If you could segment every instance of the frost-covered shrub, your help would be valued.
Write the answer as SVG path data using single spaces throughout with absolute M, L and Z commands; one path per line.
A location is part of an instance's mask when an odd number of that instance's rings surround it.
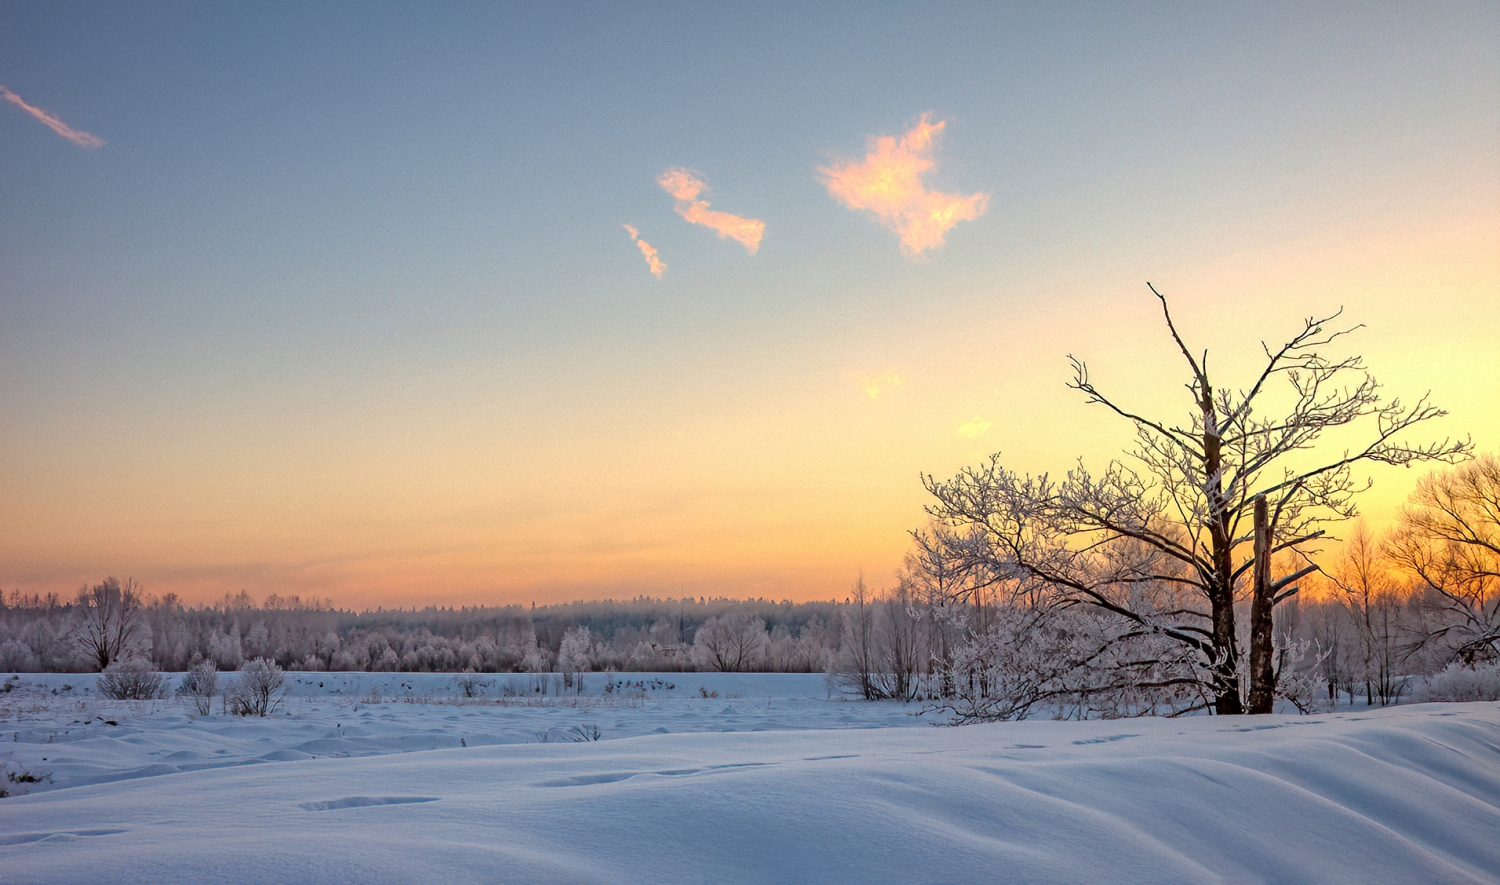
M 224 701 L 227 711 L 240 716 L 266 716 L 275 710 L 283 696 L 284 675 L 281 667 L 272 660 L 257 658 L 246 663 L 241 669 L 238 680 L 225 690 Z
M 1323 712 L 1335 705 L 1331 698 L 1320 696 L 1319 690 L 1322 679 L 1320 664 L 1323 659 L 1311 640 L 1295 640 L 1285 636 L 1276 636 L 1273 640 L 1273 650 L 1275 658 L 1276 695 L 1287 700 L 1303 713 Z M 1393 690 L 1392 699 L 1400 690 Z
M 1178 712 L 1204 706 L 1200 674 L 1194 671 L 1193 661 L 1160 637 L 1134 630 L 1121 619 L 1079 607 L 1054 608 L 1019 605 L 997 607 L 988 614 L 988 626 L 957 647 L 942 677 L 951 687 L 951 698 L 942 705 L 964 721 L 1018 720 L 1041 714 L 1057 718 L 1105 718 Z
M 149 700 L 166 696 L 165 679 L 146 661 L 138 659 L 130 659 L 109 664 L 97 682 L 97 690 L 104 697 L 116 700 Z
M 217 670 L 212 662 L 204 660 L 196 663 L 186 673 L 177 690 L 178 695 L 188 698 L 192 702 L 200 715 L 207 715 L 211 710 L 212 697 L 217 693 L 218 683 Z
M 1455 663 L 1429 678 L 1418 695 L 1419 701 L 1447 702 L 1494 701 L 1500 699 L 1500 664 L 1491 664 L 1472 667 L 1465 667 Z

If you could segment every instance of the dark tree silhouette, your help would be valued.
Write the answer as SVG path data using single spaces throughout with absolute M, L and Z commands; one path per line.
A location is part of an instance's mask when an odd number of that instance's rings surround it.
M 78 622 L 75 633 L 75 641 L 83 655 L 101 671 L 130 652 L 139 636 L 143 624 L 141 611 L 143 602 L 139 586 L 132 578 L 122 582 L 112 576 L 99 584 L 81 589 L 77 600 Z

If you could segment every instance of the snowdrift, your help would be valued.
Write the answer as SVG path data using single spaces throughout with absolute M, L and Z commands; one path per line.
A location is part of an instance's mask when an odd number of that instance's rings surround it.
M 1386 883 L 1500 883 L 1500 704 L 1429 705 L 1323 716 L 1013 723 L 963 727 L 645 735 L 613 741 L 464 747 L 361 758 L 322 758 L 195 771 L 54 790 L 0 801 L 0 881 L 15 883 L 406 883 Z

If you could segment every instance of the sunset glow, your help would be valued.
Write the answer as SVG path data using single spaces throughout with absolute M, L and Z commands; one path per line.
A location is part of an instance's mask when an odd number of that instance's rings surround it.
M 1263 346 L 1338 308 L 1360 329 L 1330 350 L 1362 356 L 1391 397 L 1430 397 L 1450 414 L 1423 431 L 1500 448 L 1500 11 L 1478 5 L 1345 7 L 951 5 L 674 7 L 671 28 L 633 6 L 152 6 L 11 6 L 0 45 L 0 557 L 0 589 L 65 594 L 112 574 L 197 602 L 236 593 L 318 596 L 349 607 L 523 603 L 642 595 L 843 599 L 857 578 L 889 587 L 930 502 L 921 484 L 1001 451 L 1015 470 L 1058 473 L 1131 450 L 1130 427 L 1066 386 L 1074 353 L 1107 388 L 1140 412 L 1188 421 L 1184 368 L 1145 281 L 1168 295 L 1184 336 L 1231 385 L 1249 386 Z M 1359 508 L 1374 527 L 1386 526 L 1425 469 L 1374 468 Z

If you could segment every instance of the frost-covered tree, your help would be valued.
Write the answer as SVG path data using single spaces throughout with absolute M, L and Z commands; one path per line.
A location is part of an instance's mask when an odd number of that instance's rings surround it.
M 869 591 L 860 577 L 843 611 L 843 631 L 839 649 L 830 672 L 831 681 L 842 690 L 871 700 L 882 699 L 913 700 L 920 692 L 920 677 L 932 658 L 908 582 L 903 581 L 893 590 L 878 596 Z
M 694 641 L 694 658 L 703 665 L 715 670 L 733 672 L 757 669 L 762 665 L 768 643 L 766 628 L 763 619 L 744 613 L 732 613 L 708 618 L 696 633 Z
M 238 623 L 235 623 L 227 634 L 215 627 L 208 641 L 208 651 L 220 669 L 231 670 L 238 669 L 244 661 L 241 637 Z
M 591 664 L 591 656 L 592 638 L 590 630 L 587 626 L 578 626 L 567 630 L 561 642 L 557 658 L 557 667 L 562 676 L 565 687 L 572 687 L 576 673 L 590 670 Z
M 1402 513 L 1399 526 L 1387 549 L 1393 561 L 1419 580 L 1427 623 L 1418 642 L 1422 645 L 1438 645 L 1467 665 L 1500 659 L 1500 457 L 1489 454 L 1459 468 L 1423 479 Z
M 822 620 L 815 617 L 802 627 L 795 637 L 785 624 L 778 624 L 770 631 L 767 655 L 767 662 L 773 672 L 817 672 L 826 670 L 835 651 L 831 643 L 824 635 L 826 628 Z
M 588 669 L 692 670 L 700 665 L 692 658 L 692 637 L 705 619 L 743 611 L 779 629 L 779 666 L 801 671 L 822 671 L 837 645 L 838 604 L 828 602 L 799 603 L 727 599 L 606 601 L 562 604 L 538 609 L 504 608 L 343 611 L 277 596 L 258 609 L 244 593 L 208 604 L 186 605 L 170 596 L 146 603 L 132 643 L 161 670 L 182 671 L 201 658 L 213 661 L 221 672 L 238 669 L 245 659 L 264 655 L 285 668 L 344 671 L 369 670 L 511 672 L 552 670 L 565 632 L 572 627 L 589 627 Z M 98 668 L 81 654 L 75 637 L 81 614 L 75 604 L 9 590 L 0 601 L 0 663 L 16 670 L 57 671 Z
M 32 672 L 40 669 L 40 658 L 30 645 L 17 639 L 9 639 L 0 644 L 0 671 L 21 672 Z
M 534 636 L 522 656 L 521 666 L 522 672 L 533 673 L 544 673 L 550 671 L 554 657 L 550 650 L 539 644 Z
M 1186 652 L 1210 707 L 1220 714 L 1271 711 L 1277 679 L 1272 611 L 1311 570 L 1308 545 L 1323 535 L 1325 522 L 1355 516 L 1355 495 L 1366 487 L 1353 472 L 1364 464 L 1402 465 L 1464 457 L 1468 442 L 1407 442 L 1407 430 L 1446 413 L 1422 399 L 1409 406 L 1385 397 L 1359 357 L 1328 356 L 1326 349 L 1355 328 L 1332 328 L 1339 315 L 1306 319 L 1302 329 L 1280 346 L 1263 346 L 1265 361 L 1244 387 L 1229 386 L 1210 375 L 1207 353 L 1195 354 L 1179 333 L 1164 297 L 1154 289 L 1172 345 L 1184 364 L 1190 406 L 1184 418 L 1152 418 L 1121 403 L 1098 388 L 1083 361 L 1073 358 L 1073 388 L 1134 428 L 1134 449 L 1095 472 L 1081 464 L 1061 479 L 1012 472 L 997 456 L 948 480 L 925 479 L 935 501 L 928 510 L 945 530 L 950 553 L 986 578 L 974 586 L 1034 584 L 1063 603 L 1101 609 L 1131 627 L 1121 637 L 1151 634 Z M 1253 514 L 1258 500 L 1265 502 L 1269 532 L 1262 557 L 1254 555 Z M 1269 574 L 1248 594 L 1258 561 L 1297 563 L 1278 577 Z M 1242 649 L 1235 603 L 1251 596 L 1248 650 Z

